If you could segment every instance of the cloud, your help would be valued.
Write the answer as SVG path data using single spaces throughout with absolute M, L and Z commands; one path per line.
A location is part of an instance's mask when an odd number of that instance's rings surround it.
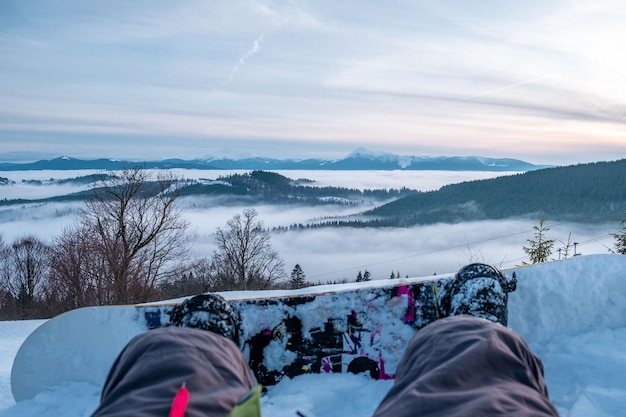
M 560 73 L 554 73 L 536 77 L 526 80 L 512 84 L 485 91 L 480 93 L 469 96 L 468 99 L 471 99 L 488 95 L 496 93 L 505 90 L 516 87 L 526 84 L 533 83 L 544 79 L 554 77 L 562 74 Z
M 401 276 L 426 276 L 454 272 L 469 262 L 485 262 L 501 267 L 519 265 L 526 258 L 522 248 L 533 235 L 536 220 L 487 221 L 455 224 L 440 224 L 407 228 L 364 229 L 346 228 L 335 229 L 331 228 L 273 233 L 270 242 L 285 262 L 287 273 L 297 264 L 301 265 L 308 279 L 314 282 L 325 282 L 329 280 L 355 279 L 358 272 L 368 270 L 375 279 L 387 279 L 392 272 L 400 272 Z M 48 242 L 75 220 L 80 204 L 30 205 L 0 209 L 0 227 L 5 242 L 9 243 L 23 234 L 32 234 Z M 192 230 L 198 234 L 190 255 L 196 257 L 210 257 L 215 249 L 213 233 L 217 227 L 223 227 L 232 216 L 242 211 L 244 207 L 213 206 L 204 208 L 186 209 L 186 216 L 192 223 Z M 577 251 L 584 254 L 607 253 L 607 247 L 612 247 L 614 241 L 609 234 L 618 227 L 614 224 L 599 224 L 589 225 L 569 223 L 551 227 L 549 236 L 565 243 L 571 231 L 573 241 L 581 242 Z M 334 215 L 340 212 L 337 207 L 324 207 L 312 208 L 267 206 L 258 208 L 259 218 L 267 225 L 287 225 L 321 216 Z
M 527 239 L 534 238 L 536 219 L 514 219 L 503 221 L 486 221 L 455 224 L 439 224 L 406 228 L 328 228 L 272 233 L 271 243 L 284 260 L 288 274 L 297 262 L 301 265 L 309 280 L 324 282 L 330 280 L 355 279 L 359 271 L 369 270 L 375 279 L 384 279 L 399 271 L 402 276 L 428 276 L 434 273 L 450 273 L 471 262 L 484 262 L 503 267 L 518 265 L 526 259 L 522 247 L 528 244 Z M 359 212 L 362 208 L 351 206 L 322 206 L 306 207 L 295 205 L 276 206 L 245 204 L 230 207 L 220 199 L 201 197 L 186 197 L 179 200 L 197 238 L 189 255 L 197 257 L 210 257 L 215 248 L 213 235 L 217 227 L 223 227 L 228 220 L 248 207 L 253 207 L 259 212 L 259 219 L 269 228 L 307 222 L 330 216 L 340 216 Z M 31 233 L 47 241 L 60 234 L 65 226 L 71 224 L 82 205 L 78 203 L 48 203 L 0 207 L 0 230 L 7 244 L 23 234 Z M 614 244 L 610 234 L 620 227 L 616 224 L 597 224 L 557 223 L 548 221 L 549 238 L 557 240 L 557 246 L 568 240 L 580 242 L 577 250 L 585 255 L 606 252 Z M 387 188 L 416 185 L 423 182 L 417 177 L 430 178 L 428 187 L 435 187 L 433 176 L 439 176 L 440 185 L 461 180 L 460 173 L 424 172 L 389 173 L 335 172 L 337 183 L 354 181 L 354 186 L 367 187 L 385 182 Z M 13 179 L 76 176 L 76 172 L 30 172 L 9 173 Z M 333 182 L 328 172 L 300 171 L 303 177 L 319 179 L 319 185 Z M 229 173 L 224 171 L 196 171 L 178 170 L 190 178 L 199 176 L 210 178 Z M 462 173 L 472 180 L 472 173 Z
M 212 2 L 193 0 L 180 3 L 150 1 L 99 3 L 74 1 L 8 1 L 0 28 L 2 135 L 6 138 L 15 132 L 27 133 L 2 144 L 19 152 L 21 146 L 50 147 L 65 133 L 75 132 L 75 142 L 64 145 L 67 153 L 73 150 L 102 156 L 98 143 L 119 140 L 116 153 L 170 152 L 172 143 L 185 141 L 185 146 L 204 155 L 211 146 L 254 146 L 272 153 L 297 144 L 311 153 L 378 144 L 393 152 L 400 147 L 414 154 L 454 154 L 521 157 L 528 154 L 547 153 L 543 161 L 560 158 L 573 147 L 565 140 L 574 124 L 579 136 L 605 150 L 601 155 L 624 154 L 625 147 L 614 140 L 623 125 L 626 60 L 623 55 L 626 7 L 615 1 L 512 2 L 473 4 L 465 2 L 299 2 L 254 1 Z M 587 149 L 567 157 L 571 163 L 591 160 Z M 546 136 L 561 136 L 559 147 L 545 149 Z M 161 146 L 145 147 L 141 135 L 153 136 Z M 234 88 L 218 88 L 237 80 Z
M 234 80 L 235 75 L 239 71 L 240 67 L 244 65 L 246 61 L 258 52 L 260 48 L 260 45 L 263 40 L 264 35 L 262 33 L 253 43 L 250 49 L 243 55 L 239 59 L 236 65 L 232 69 L 229 76 L 229 79 L 221 84 L 223 85 Z

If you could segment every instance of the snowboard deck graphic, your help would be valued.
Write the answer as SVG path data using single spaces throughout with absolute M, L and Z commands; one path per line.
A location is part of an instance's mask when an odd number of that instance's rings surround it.
M 219 292 L 241 316 L 240 347 L 259 383 L 272 386 L 284 377 L 293 377 L 304 373 L 365 372 L 375 379 L 392 379 L 405 346 L 417 330 L 440 317 L 438 295 L 454 278 L 454 273 L 430 278 L 397 279 L 314 287 L 290 291 L 244 292 Z M 169 325 L 169 312 L 185 298 L 168 302 L 126 306 L 88 307 L 70 311 L 46 322 L 27 338 L 16 355 L 11 376 L 12 391 L 16 401 L 28 399 L 51 387 L 68 382 L 84 382 L 102 386 L 112 363 L 128 341 L 141 332 Z

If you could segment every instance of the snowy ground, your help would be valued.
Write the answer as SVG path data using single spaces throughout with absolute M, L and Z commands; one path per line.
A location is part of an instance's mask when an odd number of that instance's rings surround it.
M 543 359 L 550 396 L 563 417 L 626 416 L 626 257 L 614 255 L 591 255 L 542 265 L 517 269 L 518 289 L 510 297 L 510 326 L 527 340 L 534 351 Z M 371 415 L 391 385 L 391 381 L 373 381 L 362 375 L 308 375 L 285 381 L 270 389 L 262 402 L 264 416 L 295 417 L 297 409 L 308 417 L 356 417 Z M 20 344 L 41 321 L 0 322 L 0 417 L 70 417 L 89 416 L 98 403 L 99 387 L 83 383 L 69 384 L 41 394 L 30 400 L 14 404 L 10 391 L 10 371 L 13 358 Z

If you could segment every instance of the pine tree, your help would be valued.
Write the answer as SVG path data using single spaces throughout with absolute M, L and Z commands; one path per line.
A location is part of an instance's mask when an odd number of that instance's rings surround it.
M 615 246 L 615 252 L 619 254 L 626 255 L 626 215 L 624 219 L 619 223 L 622 227 L 622 231 L 617 233 L 610 234 L 614 237 L 615 241 L 614 248 Z
M 356 282 L 363 282 L 363 275 L 361 271 L 359 271 L 357 275 Z
M 303 271 L 300 265 L 296 264 L 291 273 L 289 283 L 289 289 L 297 289 L 302 288 L 308 285 L 306 280 L 306 276 Z
M 365 270 L 364 274 L 363 275 L 363 281 L 371 281 L 371 275 L 369 271 Z
M 393 270 L 390 276 L 390 279 L 395 279 L 396 277 L 396 276 L 394 271 Z
M 522 248 L 527 253 L 532 264 L 536 264 L 546 262 L 551 254 L 555 241 L 552 239 L 546 239 L 545 233 L 551 229 L 544 225 L 545 219 L 541 217 L 538 225 L 532 226 L 535 231 L 535 240 L 529 239 L 527 240 L 531 246 Z

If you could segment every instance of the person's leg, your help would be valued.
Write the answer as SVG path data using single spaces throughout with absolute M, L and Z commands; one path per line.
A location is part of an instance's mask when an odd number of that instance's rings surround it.
M 512 331 L 501 325 L 484 319 L 461 315 L 438 320 L 419 330 L 409 344 L 398 366 L 395 383 L 376 411 L 373 417 L 444 416 L 484 416 L 505 415 L 528 416 L 559 416 L 556 410 L 550 402 L 544 380 L 542 363 L 530 350 L 524 341 Z
M 174 327 L 165 327 L 143 333 L 131 340 L 115 361 L 109 373 L 103 390 L 100 404 L 92 417 L 133 416 L 168 416 L 174 399 L 180 388 L 184 385 L 189 392 L 189 400 L 185 417 L 218 417 L 227 416 L 241 397 L 247 393 L 256 385 L 247 363 L 237 346 L 230 340 L 209 331 Z

